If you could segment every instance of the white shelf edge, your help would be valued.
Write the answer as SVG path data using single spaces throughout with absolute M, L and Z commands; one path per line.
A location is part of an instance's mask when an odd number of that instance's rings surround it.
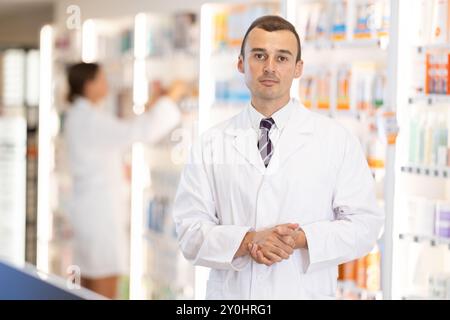
M 406 165 L 400 167 L 401 172 L 406 173 L 414 174 L 414 175 L 430 177 L 446 179 L 450 178 L 450 167 L 436 167 L 430 166 L 410 165 Z
M 442 49 L 446 50 L 446 49 L 450 50 L 450 43 L 444 43 L 440 44 L 438 43 L 436 44 L 429 44 L 413 45 L 414 48 L 417 48 L 417 50 L 429 50 L 438 49 Z
M 450 104 L 450 95 L 446 94 L 417 94 L 419 95 L 412 96 L 408 98 L 408 103 L 410 104 L 425 103 L 430 106 L 433 106 L 437 104 Z
M 400 233 L 398 236 L 399 240 L 407 240 L 412 241 L 418 243 L 427 243 L 431 246 L 434 247 L 436 246 L 447 245 L 449 250 L 450 250 L 450 239 L 442 237 L 436 236 L 429 236 L 410 233 Z
M 338 41 L 328 40 L 315 40 L 311 41 L 305 40 L 302 45 L 302 49 L 307 50 L 318 50 L 341 49 L 378 49 L 383 51 L 387 50 L 381 47 L 381 39 L 358 39 Z

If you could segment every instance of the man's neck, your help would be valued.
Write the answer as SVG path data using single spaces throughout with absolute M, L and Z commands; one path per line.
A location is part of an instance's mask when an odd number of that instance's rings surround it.
M 287 98 L 285 98 L 278 100 L 264 100 L 253 97 L 251 103 L 254 108 L 260 113 L 266 117 L 270 117 L 279 110 L 289 103 L 290 99 L 289 95 Z

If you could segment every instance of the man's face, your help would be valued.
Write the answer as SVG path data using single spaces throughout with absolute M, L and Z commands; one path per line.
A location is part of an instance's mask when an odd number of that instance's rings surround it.
M 289 99 L 290 95 L 290 90 L 293 79 L 301 76 L 303 63 L 302 61 L 296 62 L 297 50 L 297 41 L 295 35 L 288 30 L 284 30 L 269 32 L 259 28 L 254 28 L 248 35 L 244 49 L 245 58 L 240 55 L 238 63 L 238 70 L 245 75 L 245 82 L 253 97 L 264 100 L 282 100 Z

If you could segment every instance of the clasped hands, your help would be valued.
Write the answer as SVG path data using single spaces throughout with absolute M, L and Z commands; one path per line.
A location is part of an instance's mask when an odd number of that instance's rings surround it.
M 306 238 L 303 230 L 300 229 L 298 224 L 287 223 L 289 224 L 283 224 L 267 229 L 260 231 L 254 231 L 248 232 L 244 238 L 238 251 L 235 256 L 242 256 L 249 254 L 257 263 L 269 266 L 289 258 L 295 249 L 306 248 L 307 246 Z

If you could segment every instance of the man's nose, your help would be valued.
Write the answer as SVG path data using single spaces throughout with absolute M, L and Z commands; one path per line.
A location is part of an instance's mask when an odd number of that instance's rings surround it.
M 264 72 L 267 73 L 273 73 L 275 70 L 275 59 L 269 57 L 266 61 L 265 65 L 264 66 Z

